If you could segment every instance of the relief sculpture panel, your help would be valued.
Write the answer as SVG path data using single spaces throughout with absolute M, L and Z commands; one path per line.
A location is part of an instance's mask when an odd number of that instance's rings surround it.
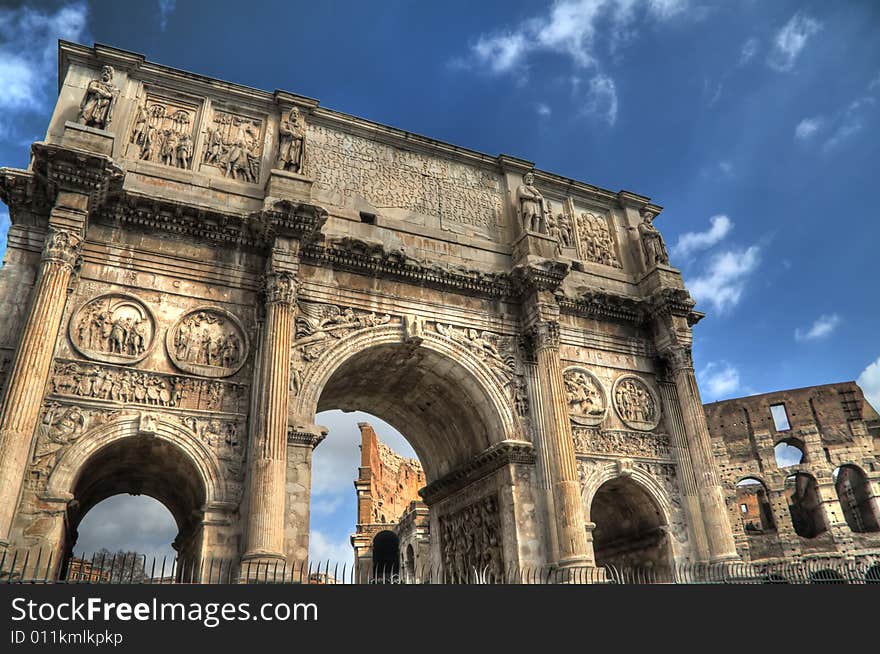
M 166 334 L 166 346 L 169 356 L 176 367 L 183 371 L 207 377 L 224 377 L 232 375 L 242 367 L 248 355 L 248 342 L 246 334 L 239 320 L 230 312 L 214 307 L 201 307 L 184 315 Z
M 441 545 L 443 565 L 448 580 L 459 582 L 474 579 L 475 575 L 488 574 L 497 578 L 503 577 L 504 569 L 504 561 L 499 506 L 497 496 L 488 496 L 448 515 L 440 517 Z
M 112 293 L 90 300 L 76 311 L 70 319 L 68 333 L 75 350 L 87 358 L 109 363 L 132 364 L 143 360 L 150 352 L 155 341 L 156 331 L 155 318 L 143 302 L 134 296 L 120 293 Z
M 583 261 L 587 261 L 617 268 L 622 267 L 616 252 L 614 241 L 610 230 L 607 217 L 593 212 L 581 212 L 575 219 L 575 231 L 577 238 L 580 257 Z
M 594 426 L 601 423 L 607 412 L 607 400 L 605 392 L 599 380 L 594 375 L 584 368 L 578 367 L 570 367 L 565 370 L 563 376 L 568 404 L 569 418 L 573 426 Z
M 213 168 L 225 177 L 250 183 L 257 183 L 260 179 L 264 134 L 264 121 L 214 109 L 212 120 L 205 129 L 205 145 L 201 170 Z
M 194 150 L 194 140 L 193 133 L 197 120 L 198 108 L 195 104 L 164 98 L 156 95 L 148 94 L 144 102 L 138 107 L 129 140 L 128 155 L 141 160 L 187 170 L 191 169 Z
M 625 425 L 635 430 L 648 431 L 655 429 L 659 423 L 660 417 L 660 403 L 654 391 L 640 378 L 634 375 L 623 375 L 615 381 L 612 392 L 616 412 Z

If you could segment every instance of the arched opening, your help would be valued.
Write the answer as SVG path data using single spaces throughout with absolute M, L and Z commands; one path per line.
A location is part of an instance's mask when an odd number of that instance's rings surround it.
M 206 501 L 206 490 L 198 469 L 183 451 L 168 441 L 160 438 L 144 436 L 134 436 L 116 440 L 94 452 L 78 470 L 74 479 L 72 493 L 74 498 L 68 505 L 66 517 L 65 561 L 68 561 L 74 551 L 83 551 L 77 546 L 80 526 L 91 510 L 104 501 L 122 495 L 148 496 L 162 504 L 173 517 L 177 534 L 172 545 L 179 558 L 192 562 L 198 560 L 201 554 L 203 508 Z M 133 517 L 126 514 L 125 519 L 129 521 Z M 104 544 L 101 549 L 111 549 Z
M 880 530 L 874 504 L 875 503 L 867 477 L 862 470 L 853 465 L 844 465 L 834 470 L 833 475 L 837 495 L 843 511 L 845 519 L 851 530 L 858 533 L 873 532 Z
M 593 542 L 596 565 L 613 565 L 619 567 L 641 566 L 646 567 L 664 567 L 670 565 L 670 554 L 665 519 L 660 508 L 643 488 L 630 478 L 620 477 L 606 482 L 599 487 L 592 501 L 590 512 L 591 520 L 596 526 L 593 532 Z
M 828 530 L 821 505 L 817 482 L 812 476 L 805 473 L 797 473 L 787 477 L 785 481 L 785 488 L 793 526 L 797 534 L 805 538 L 814 538 Z
M 380 506 L 378 502 L 370 503 L 375 510 L 361 516 L 360 497 L 374 492 L 367 478 L 355 481 L 359 501 L 358 532 L 350 539 L 356 552 L 355 575 L 360 581 L 380 565 L 387 568 L 391 562 L 377 559 L 376 541 L 367 536 L 386 530 L 428 555 L 426 566 L 439 569 L 443 548 L 426 542 L 429 535 L 427 510 L 416 491 L 468 463 L 491 446 L 506 439 L 514 438 L 515 419 L 499 384 L 490 367 L 465 350 L 460 352 L 437 336 L 428 335 L 420 342 L 401 343 L 402 329 L 387 327 L 354 337 L 336 351 L 332 350 L 307 371 L 302 380 L 302 392 L 293 402 L 302 416 L 315 412 L 315 423 L 324 425 L 325 412 L 367 412 L 371 424 L 377 419 L 403 437 L 412 448 L 419 470 L 400 463 L 394 490 L 389 486 Z M 331 427 L 325 441 L 315 452 L 316 459 L 335 435 Z M 501 533 L 486 539 L 497 547 L 501 559 Z M 442 509 L 431 509 L 431 520 L 442 518 Z M 399 551 L 393 568 L 398 572 L 401 564 Z M 377 425 L 376 432 L 380 438 L 387 435 Z M 406 498 L 405 506 L 399 506 L 396 499 Z M 496 502 L 491 505 L 496 513 L 501 510 Z M 442 540 L 442 535 L 433 532 L 433 537 Z M 369 529 L 359 529 L 367 521 Z
M 411 580 L 415 579 L 416 571 L 415 553 L 412 544 L 408 544 L 406 548 L 405 559 L 405 569 L 407 580 Z
M 399 539 L 394 532 L 385 530 L 377 533 L 373 540 L 372 550 L 373 554 L 373 579 L 382 582 L 389 583 L 399 575 L 400 562 Z
M 797 439 L 786 439 L 778 442 L 774 448 L 774 451 L 777 467 L 782 468 L 788 467 L 806 462 L 804 450 L 804 444 Z
M 745 533 L 751 535 L 758 535 L 777 531 L 766 487 L 759 479 L 749 477 L 742 480 L 736 484 L 736 501 L 738 513 Z

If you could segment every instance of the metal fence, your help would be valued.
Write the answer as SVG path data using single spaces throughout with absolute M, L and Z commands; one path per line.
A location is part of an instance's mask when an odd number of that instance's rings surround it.
M 574 584 L 644 585 L 665 584 L 880 584 L 880 557 L 876 560 L 814 559 L 768 563 L 735 563 L 713 564 L 682 563 L 667 567 L 623 567 L 613 566 L 562 568 L 551 566 L 507 569 L 503 571 L 473 568 L 455 573 L 433 568 L 403 570 L 387 569 L 356 571 L 351 564 L 326 562 L 293 564 L 214 559 L 195 561 L 184 559 L 151 558 L 132 554 L 99 554 L 74 556 L 62 561 L 42 551 L 11 550 L 0 555 L 0 583 L 35 584 L 225 584 L 252 583 L 342 585 L 365 584 L 502 584 L 525 585 Z

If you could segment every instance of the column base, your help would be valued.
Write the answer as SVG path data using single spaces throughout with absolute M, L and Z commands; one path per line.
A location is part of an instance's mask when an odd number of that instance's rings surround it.
M 263 551 L 253 551 L 243 555 L 241 560 L 240 583 L 281 583 L 287 575 L 288 571 L 285 557 L 279 553 Z

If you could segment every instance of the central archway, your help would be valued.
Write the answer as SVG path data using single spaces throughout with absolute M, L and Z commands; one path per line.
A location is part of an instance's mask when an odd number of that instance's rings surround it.
M 410 443 L 423 467 L 428 488 L 440 480 L 444 485 L 494 446 L 506 441 L 523 442 L 521 425 L 515 413 L 503 373 L 492 360 L 443 335 L 426 330 L 417 338 L 405 339 L 403 324 L 389 324 L 359 331 L 330 345 L 303 370 L 298 393 L 291 398 L 291 413 L 306 427 L 314 425 L 316 413 L 335 409 L 368 413 L 388 423 Z M 515 562 L 518 553 L 515 518 L 488 521 L 493 532 L 484 539 L 497 551 L 497 558 Z M 490 505 L 499 516 L 513 510 L 513 501 L 501 497 L 510 490 L 495 482 L 496 476 L 481 480 L 480 488 L 469 486 L 476 494 L 467 500 L 476 502 L 491 496 Z M 456 506 L 444 505 L 446 495 L 430 505 L 432 565 L 437 565 L 441 558 L 439 521 L 441 515 L 463 510 L 460 499 L 456 499 Z M 297 544 L 288 541 L 289 557 L 298 558 L 291 546 L 299 551 L 307 548 L 299 537 Z M 292 505 L 303 506 L 298 497 L 288 497 Z

